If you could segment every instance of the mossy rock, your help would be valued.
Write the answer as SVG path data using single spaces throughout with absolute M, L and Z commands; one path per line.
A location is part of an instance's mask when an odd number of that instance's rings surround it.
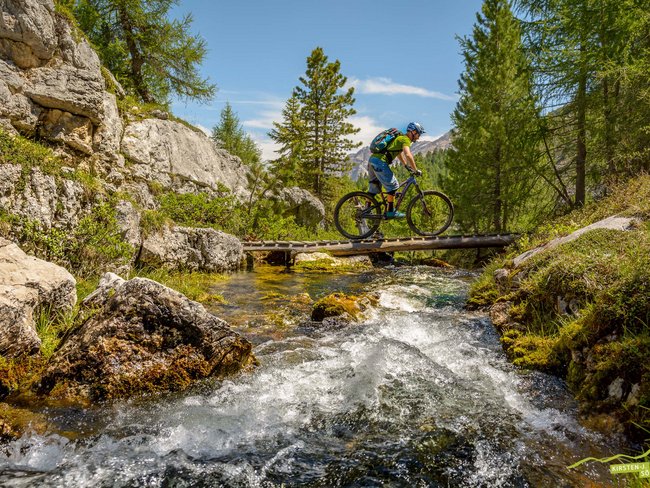
M 322 322 L 327 317 L 347 316 L 356 321 L 360 320 L 368 307 L 377 303 L 377 298 L 370 295 L 349 295 L 342 293 L 334 293 L 318 300 L 313 306 L 311 316 L 312 321 Z
M 46 432 L 48 424 L 44 416 L 23 408 L 18 408 L 5 403 L 0 403 L 0 441 L 12 441 L 21 437 L 25 432 L 30 431 L 42 434 Z

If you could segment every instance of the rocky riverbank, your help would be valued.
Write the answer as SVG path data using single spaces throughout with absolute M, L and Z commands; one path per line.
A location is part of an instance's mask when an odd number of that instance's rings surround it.
M 472 289 L 469 303 L 475 307 L 488 309 L 492 319 L 502 335 L 501 341 L 508 356 L 516 365 L 549 372 L 565 378 L 581 405 L 581 411 L 586 421 L 603 429 L 624 431 L 634 437 L 644 438 L 650 404 L 650 370 L 647 359 L 650 354 L 650 335 L 648 327 L 650 315 L 650 177 L 642 176 L 620 187 L 606 199 L 559 220 L 509 250 L 507 256 L 492 263 Z

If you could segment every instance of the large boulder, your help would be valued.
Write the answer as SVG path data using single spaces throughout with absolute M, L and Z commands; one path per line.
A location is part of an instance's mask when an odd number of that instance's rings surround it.
M 325 215 L 325 209 L 324 204 L 307 190 L 297 187 L 291 187 L 280 190 L 275 197 L 283 208 L 284 215 L 289 216 L 294 216 L 297 224 L 311 228 L 315 228 L 322 225 Z
M 206 190 L 218 190 L 221 184 L 240 196 L 246 195 L 247 171 L 240 159 L 217 147 L 209 137 L 175 121 L 158 119 L 143 119 L 129 124 L 125 129 L 121 147 L 125 156 L 133 163 L 132 172 L 134 176 L 145 180 L 157 182 L 163 186 L 183 192 L 192 192 Z
M 0 355 L 7 357 L 17 357 L 38 352 L 41 342 L 36 332 L 33 313 L 40 308 L 47 308 L 51 313 L 72 308 L 76 302 L 76 280 L 64 268 L 25 254 L 17 245 L 0 237 Z
M 183 295 L 152 280 L 137 278 L 126 281 L 108 272 L 102 279 L 97 290 L 83 301 L 83 311 L 96 310 L 92 316 L 66 338 L 58 351 L 53 355 L 39 385 L 39 392 L 51 397 L 77 401 L 90 401 L 129 396 L 133 394 L 184 390 L 197 380 L 209 377 L 225 377 L 254 362 L 251 343 L 230 328 L 226 322 L 207 312 L 201 304 L 190 300 Z
M 168 269 L 200 270 L 204 271 L 217 272 L 231 271 L 239 268 L 244 260 L 243 247 L 240 241 L 234 236 L 209 228 L 191 228 L 175 226 L 170 228 L 166 227 L 159 233 L 151 234 L 143 240 L 139 258 L 140 264 L 156 267 L 162 266 Z

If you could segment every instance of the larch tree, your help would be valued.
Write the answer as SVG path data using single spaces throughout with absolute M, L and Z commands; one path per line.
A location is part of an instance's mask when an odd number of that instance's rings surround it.
M 178 0 L 74 0 L 73 10 L 81 28 L 96 48 L 104 65 L 110 70 L 129 92 L 135 94 L 142 102 L 168 104 L 172 95 L 185 99 L 208 101 L 213 97 L 217 87 L 199 75 L 198 69 L 206 54 L 206 44 L 203 39 L 190 33 L 192 18 L 189 14 L 179 19 L 170 19 L 168 14 L 171 7 L 178 4 Z
M 294 89 L 293 96 L 301 106 L 300 115 L 304 123 L 302 157 L 304 181 L 308 189 L 312 190 L 321 200 L 329 201 L 332 192 L 328 185 L 328 181 L 343 174 L 349 169 L 346 164 L 348 154 L 361 144 L 353 141 L 348 137 L 360 131 L 347 120 L 357 112 L 352 107 L 355 101 L 353 86 L 343 91 L 347 78 L 340 73 L 340 61 L 329 62 L 322 48 L 316 47 L 307 59 L 307 67 L 305 76 L 298 78 L 301 84 Z
M 452 116 L 455 127 L 452 138 L 453 146 L 448 155 L 448 171 L 444 184 L 456 206 L 456 221 L 464 231 L 483 232 L 501 232 L 509 230 L 524 217 L 533 197 L 533 189 L 538 187 L 537 124 L 538 113 L 531 92 L 531 73 L 522 49 L 520 29 L 507 0 L 485 0 L 470 38 L 460 39 L 466 69 L 459 80 L 460 98 Z

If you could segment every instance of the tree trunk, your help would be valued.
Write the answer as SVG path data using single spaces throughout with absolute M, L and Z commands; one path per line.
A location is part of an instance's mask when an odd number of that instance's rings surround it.
M 143 102 L 150 103 L 155 101 L 151 95 L 144 81 L 142 70 L 144 63 L 144 58 L 137 45 L 134 34 L 134 29 L 129 14 L 124 6 L 120 6 L 118 9 L 119 21 L 124 32 L 127 45 L 130 54 L 130 58 L 131 75 L 137 92 Z
M 577 110 L 577 128 L 576 151 L 576 175 L 575 204 L 579 207 L 584 205 L 586 196 L 586 160 L 587 156 L 586 141 L 586 85 L 587 79 L 586 68 L 583 63 L 581 67 L 580 76 L 578 82 L 578 88 L 576 100 Z M 580 51 L 584 58 L 585 47 L 581 47 Z
M 501 186 L 501 147 L 498 142 L 495 154 L 496 172 L 495 176 L 493 217 L 493 224 L 495 232 L 500 233 L 502 230 L 502 221 L 501 217 L 503 201 L 502 203 Z

